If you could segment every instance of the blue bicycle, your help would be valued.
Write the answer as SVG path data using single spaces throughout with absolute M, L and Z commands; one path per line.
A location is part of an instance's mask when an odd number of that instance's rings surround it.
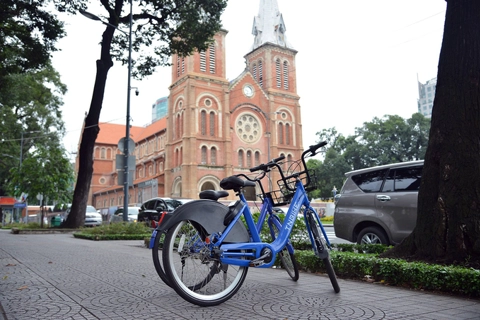
M 330 244 L 318 215 L 309 202 L 306 189 L 311 181 L 311 176 L 306 166 L 305 159 L 315 155 L 318 149 L 327 143 L 322 142 L 304 151 L 296 166 L 302 170 L 285 175 L 280 165 L 274 161 L 251 169 L 251 172 L 275 169 L 279 171 L 281 178 L 278 182 L 283 199 L 276 202 L 286 202 L 291 199 L 288 212 L 280 226 L 278 236 L 270 243 L 262 242 L 254 220 L 243 194 L 243 188 L 256 186 L 256 182 L 240 179 L 237 175 L 223 179 L 220 186 L 226 190 L 234 190 L 239 199 L 227 207 L 213 200 L 199 200 L 190 202 L 177 209 L 176 213 L 165 222 L 164 230 L 168 230 L 163 247 L 163 266 L 170 285 L 183 299 L 200 306 L 213 306 L 228 301 L 240 288 L 244 281 L 249 267 L 270 268 L 275 262 L 275 256 L 286 247 L 295 221 L 302 208 L 307 231 L 315 253 L 324 263 L 335 293 L 340 291 L 336 276 L 329 255 Z M 245 219 L 245 224 L 240 220 L 241 216 Z
M 265 220 L 267 223 L 270 235 L 274 241 L 278 235 L 281 225 L 280 218 L 274 214 L 273 207 L 289 204 L 287 202 L 277 203 L 274 202 L 274 193 L 270 192 L 266 193 L 261 182 L 268 171 L 264 171 L 253 177 L 242 174 L 235 175 L 238 177 L 242 177 L 246 179 L 257 183 L 261 191 L 259 196 L 262 200 L 262 204 L 256 226 L 258 232 L 262 231 Z M 170 216 L 162 215 L 158 226 L 151 236 L 149 248 L 152 249 L 152 256 L 155 268 L 162 281 L 170 287 L 170 283 L 163 267 L 163 259 L 162 255 L 165 236 L 168 230 L 165 230 L 161 222 L 164 218 L 168 220 Z M 294 254 L 294 249 L 289 240 L 285 247 L 278 254 L 280 258 L 281 264 L 293 281 L 299 280 L 299 269 Z M 199 195 L 200 199 L 208 199 L 216 201 L 222 197 L 227 197 L 229 194 L 225 191 L 203 190 Z M 212 277 L 208 274 L 207 278 L 194 285 L 195 288 L 207 282 Z M 283 156 L 270 161 L 278 163 L 286 158 Z

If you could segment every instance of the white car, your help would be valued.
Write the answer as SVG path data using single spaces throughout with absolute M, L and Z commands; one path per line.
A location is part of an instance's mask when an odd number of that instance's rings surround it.
M 102 225 L 102 215 L 98 213 L 96 209 L 92 206 L 87 205 L 86 211 L 85 218 L 84 226 L 98 226 Z

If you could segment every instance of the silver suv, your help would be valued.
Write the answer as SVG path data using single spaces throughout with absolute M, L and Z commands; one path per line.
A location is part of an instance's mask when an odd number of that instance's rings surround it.
M 385 165 L 352 171 L 345 174 L 347 178 L 340 192 L 335 198 L 334 227 L 336 237 L 361 244 L 365 243 L 398 244 L 413 231 L 416 223 L 418 190 L 420 186 L 423 164 L 423 160 Z

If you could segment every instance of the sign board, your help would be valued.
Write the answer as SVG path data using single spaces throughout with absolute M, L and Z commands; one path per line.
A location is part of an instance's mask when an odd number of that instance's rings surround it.
M 119 140 L 118 145 L 119 150 L 123 153 L 124 151 L 126 138 L 124 137 Z M 133 140 L 129 138 L 128 141 L 128 146 L 129 154 L 131 154 L 135 149 L 135 144 Z
M 117 154 L 116 157 L 116 169 L 119 170 L 123 170 L 124 168 L 124 162 L 125 156 L 122 154 Z M 134 170 L 135 170 L 136 161 L 136 157 L 134 155 L 130 155 L 129 157 L 128 155 L 128 167 L 129 171 Z
M 124 186 L 124 171 L 122 170 L 120 170 L 116 173 L 118 173 L 117 179 L 118 181 L 118 185 Z M 134 171 L 129 171 L 128 178 L 128 187 L 133 186 L 133 181 Z

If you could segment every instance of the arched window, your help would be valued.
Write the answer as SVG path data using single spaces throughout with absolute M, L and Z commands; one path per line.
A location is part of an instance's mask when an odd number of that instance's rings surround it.
M 215 72 L 215 45 L 213 44 L 212 43 L 209 47 L 209 69 L 210 73 L 214 74 Z
M 290 133 L 291 129 L 289 124 L 287 123 L 285 126 L 285 143 L 286 145 L 290 145 L 291 144 L 290 141 Z
M 102 147 L 100 153 L 100 158 L 102 159 L 106 159 L 106 148 Z
M 279 144 L 283 144 L 284 142 L 284 138 L 283 140 L 284 134 L 284 128 L 282 123 L 281 122 L 278 126 L 278 138 Z
M 276 82 L 277 88 L 281 88 L 281 66 L 280 59 L 278 59 L 275 61 L 276 71 Z
M 282 165 L 282 169 L 284 172 L 284 174 L 289 174 L 287 175 L 291 174 L 287 172 L 288 166 L 289 164 L 288 160 L 286 161 L 284 161 Z M 279 155 L 284 157 L 286 156 L 282 153 Z
M 255 64 L 253 64 L 252 69 L 253 78 L 258 81 L 257 76 L 257 65 Z
M 260 154 L 257 150 L 255 153 L 255 166 L 261 165 L 260 164 Z
M 243 150 L 239 150 L 238 155 L 238 163 L 239 167 L 243 167 L 244 165 L 243 160 L 244 162 L 244 154 Z
M 204 145 L 201 149 L 201 164 L 206 164 L 207 162 L 207 147 L 205 146 Z
M 261 59 L 258 63 L 258 70 L 259 76 L 258 81 L 261 87 L 263 87 L 263 69 L 262 62 Z
M 287 61 L 284 61 L 283 66 L 284 85 L 284 89 L 287 90 L 289 89 L 289 83 L 288 85 L 289 79 L 289 74 L 288 65 Z
M 201 135 L 206 135 L 206 113 L 205 111 L 201 111 Z
M 203 51 L 201 52 L 200 53 L 200 71 L 202 72 L 206 72 L 206 53 L 207 52 Z
M 217 155 L 217 151 L 215 147 L 212 147 L 210 153 L 210 162 L 212 165 L 216 165 L 217 159 L 216 161 Z
M 210 136 L 214 137 L 215 135 L 215 114 L 213 111 L 211 112 L 210 113 L 209 125 L 210 127 Z
M 185 72 L 185 59 L 183 56 L 181 59 L 181 71 L 183 75 Z
M 247 167 L 250 168 L 252 167 L 252 155 L 251 151 L 247 151 L 246 155 Z

